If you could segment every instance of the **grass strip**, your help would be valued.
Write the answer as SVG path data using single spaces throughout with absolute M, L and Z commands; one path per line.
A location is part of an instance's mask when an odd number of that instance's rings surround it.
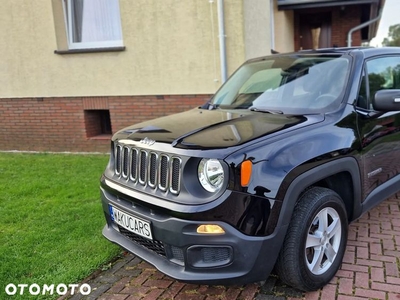
M 0 153 L 0 295 L 0 299 L 56 299 L 58 295 L 29 297 L 27 291 L 22 295 L 9 296 L 4 292 L 7 284 L 36 284 L 40 286 L 52 284 L 67 284 L 77 283 L 119 253 L 120 249 L 103 238 L 101 232 L 105 222 L 99 197 L 99 178 L 107 163 L 108 155 L 38 154 Z

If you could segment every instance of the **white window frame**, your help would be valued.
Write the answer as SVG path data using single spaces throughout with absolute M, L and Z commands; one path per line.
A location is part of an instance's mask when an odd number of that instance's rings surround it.
M 121 39 L 110 40 L 106 41 L 88 42 L 73 42 L 73 18 L 72 14 L 73 8 L 73 0 L 62 0 L 63 9 L 64 13 L 64 19 L 66 31 L 67 40 L 68 44 L 68 49 L 72 50 L 79 49 L 87 49 L 106 48 L 119 47 L 123 47 L 122 33 L 121 18 L 120 13 L 119 0 L 116 0 L 117 5 L 117 9 L 119 13 L 119 17 L 117 21 L 117 25 Z

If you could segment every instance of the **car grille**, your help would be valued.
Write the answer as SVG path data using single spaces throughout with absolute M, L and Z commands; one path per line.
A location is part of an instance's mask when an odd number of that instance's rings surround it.
M 161 256 L 166 257 L 165 249 L 163 243 L 157 240 L 150 240 L 133 233 L 120 226 L 118 226 L 120 233 L 128 238 L 132 241 L 156 253 Z
M 120 177 L 132 182 L 155 189 L 159 189 L 163 191 L 168 191 L 173 194 L 177 195 L 180 191 L 182 171 L 182 161 L 179 157 L 156 152 L 129 146 L 117 144 L 115 148 L 115 174 Z

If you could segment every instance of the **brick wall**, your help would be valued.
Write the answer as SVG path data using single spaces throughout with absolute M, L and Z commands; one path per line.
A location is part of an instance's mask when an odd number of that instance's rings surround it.
M 87 112 L 95 110 L 109 110 L 111 119 L 112 131 L 114 132 L 127 126 L 140 122 L 162 116 L 184 111 L 202 104 L 209 99 L 211 95 L 169 95 L 167 96 L 135 96 L 113 97 L 83 97 L 61 98 L 30 98 L 0 99 L 0 150 L 46 151 L 65 152 L 109 152 L 109 145 L 110 135 L 101 135 L 93 136 L 93 133 L 99 130 L 93 113 Z
M 361 24 L 361 10 L 359 6 L 346 6 L 343 11 L 338 7 L 332 11 L 332 45 L 336 45 L 339 47 L 347 47 L 347 35 L 350 30 L 355 27 Z M 352 46 L 360 46 L 362 41 L 361 38 L 361 30 L 354 32 L 352 36 Z
M 351 6 L 345 6 L 343 11 L 340 7 L 308 9 L 295 10 L 295 14 L 294 22 L 295 24 L 295 35 L 294 39 L 295 45 L 295 50 L 300 50 L 300 14 L 312 14 L 331 13 L 331 47 L 335 46 L 340 47 L 347 47 L 347 35 L 350 29 L 354 28 L 356 26 L 361 24 L 361 10 L 359 6 L 355 5 Z M 352 46 L 360 46 L 362 41 L 361 38 L 361 31 L 355 31 L 352 36 Z

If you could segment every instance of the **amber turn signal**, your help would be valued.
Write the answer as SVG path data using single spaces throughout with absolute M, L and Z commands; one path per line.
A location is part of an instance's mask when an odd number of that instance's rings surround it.
M 224 229 L 218 225 L 208 224 L 204 225 L 202 225 L 198 226 L 197 231 L 197 233 L 210 234 L 221 234 L 225 233 Z
M 251 177 L 252 171 L 252 162 L 249 160 L 245 160 L 247 161 L 243 161 L 241 165 L 241 185 L 242 187 L 246 187 L 249 185 Z

